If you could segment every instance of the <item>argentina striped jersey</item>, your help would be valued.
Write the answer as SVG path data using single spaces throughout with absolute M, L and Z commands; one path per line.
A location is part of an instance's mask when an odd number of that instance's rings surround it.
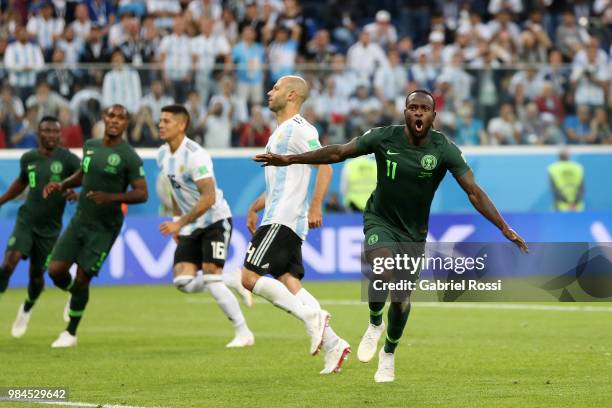
M 195 142 L 185 137 L 178 149 L 172 154 L 168 144 L 161 146 L 158 151 L 157 164 L 161 171 L 170 181 L 172 194 L 183 215 L 190 212 L 200 198 L 200 193 L 195 182 L 207 178 L 214 178 L 213 165 L 211 158 L 204 148 Z M 180 235 L 190 235 L 194 230 L 204 228 L 218 221 L 231 217 L 231 212 L 222 192 L 216 185 L 215 180 L 216 198 L 215 204 L 200 217 L 181 229 Z
M 308 192 L 312 166 L 300 164 L 283 167 L 265 166 L 266 195 L 265 210 L 261 225 L 276 224 L 282 224 L 292 229 L 303 241 L 306 237 L 308 230 L 307 214 L 309 205 L 308 200 Z M 281 123 L 270 137 L 266 148 L 267 152 L 284 155 L 303 153 L 320 148 L 317 129 L 298 114 Z

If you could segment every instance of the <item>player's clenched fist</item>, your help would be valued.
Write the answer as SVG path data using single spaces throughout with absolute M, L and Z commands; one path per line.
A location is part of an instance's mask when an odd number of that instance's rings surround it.
M 43 198 L 47 198 L 50 194 L 56 191 L 62 191 L 62 184 L 59 182 L 49 182 L 45 187 L 43 191 Z

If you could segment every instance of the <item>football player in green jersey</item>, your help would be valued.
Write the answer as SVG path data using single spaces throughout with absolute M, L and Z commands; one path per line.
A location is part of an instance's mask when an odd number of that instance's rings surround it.
M 74 201 L 77 195 L 71 190 L 66 190 L 63 194 L 55 193 L 45 201 L 42 196 L 43 188 L 48 182 L 60 180 L 76 171 L 80 165 L 80 159 L 68 150 L 60 147 L 61 124 L 56 117 L 44 116 L 38 124 L 39 147 L 22 154 L 20 161 L 20 173 L 0 199 L 0 206 L 20 195 L 25 189 L 29 187 L 25 202 L 19 209 L 16 222 L 7 244 L 4 260 L 0 269 L 0 295 L 6 290 L 11 275 L 21 259 L 30 259 L 29 280 L 26 299 L 19 309 L 11 333 L 13 337 L 19 338 L 25 334 L 31 314 L 31 310 L 44 287 L 44 267 L 45 261 L 60 233 L 62 225 L 62 217 L 67 199 Z
M 122 137 L 129 124 L 129 113 L 123 105 L 112 105 L 104 113 L 105 133 L 103 139 L 91 139 L 84 144 L 82 167 L 64 181 L 48 183 L 44 191 L 45 197 L 56 191 L 61 191 L 78 186 L 82 186 L 76 213 L 68 226 L 56 243 L 49 258 L 49 274 L 56 286 L 71 293 L 68 327 L 51 346 L 56 348 L 77 346 L 76 330 L 89 298 L 89 285 L 92 278 L 97 275 L 121 229 L 123 222 L 122 203 L 135 204 L 146 202 L 148 195 L 142 160 L 135 151 Z M 77 272 L 75 280 L 71 277 L 69 270 L 73 263 L 77 263 Z
M 377 185 L 366 206 L 364 213 L 365 253 L 369 262 L 378 257 L 388 257 L 392 254 L 387 247 L 381 247 L 376 244 L 424 243 L 427 235 L 430 209 L 435 192 L 447 171 L 451 172 L 468 197 L 474 207 L 500 230 L 507 239 L 513 242 L 523 251 L 528 251 L 524 240 L 509 227 L 485 192 L 478 185 L 471 170 L 458 147 L 444 135 L 432 128 L 435 115 L 435 100 L 427 90 L 417 90 L 407 95 L 404 113 L 405 125 L 374 128 L 345 144 L 328 146 L 314 151 L 296 155 L 279 155 L 268 153 L 255 156 L 254 160 L 265 165 L 284 166 L 295 164 L 322 164 L 339 162 L 349 158 L 374 153 L 377 164 Z M 380 349 L 378 369 L 374 377 L 376 382 L 389 382 L 394 380 L 394 353 L 405 327 L 410 310 L 410 295 L 394 302 L 392 295 L 388 315 L 388 325 L 384 347 Z M 369 294 L 370 323 L 359 345 L 358 357 L 361 362 L 368 362 L 374 357 L 378 342 L 385 328 L 382 315 L 385 302 L 373 297 L 371 290 Z

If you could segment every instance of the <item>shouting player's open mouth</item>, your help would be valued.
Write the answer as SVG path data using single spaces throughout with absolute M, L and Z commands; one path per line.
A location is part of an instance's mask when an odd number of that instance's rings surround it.
M 415 129 L 417 133 L 422 133 L 423 129 L 424 129 L 423 122 L 421 119 L 417 119 L 416 121 L 415 119 Z

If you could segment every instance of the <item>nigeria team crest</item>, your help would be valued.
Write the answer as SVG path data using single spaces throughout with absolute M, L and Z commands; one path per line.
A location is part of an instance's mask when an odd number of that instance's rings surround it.
M 53 174 L 58 174 L 62 172 L 63 168 L 63 166 L 61 162 L 57 161 L 53 161 L 51 164 L 50 169 Z
M 108 164 L 114 167 L 118 165 L 121 161 L 121 159 L 119 155 L 115 153 L 109 155 L 107 160 Z
M 437 160 L 435 156 L 429 154 L 424 156 L 421 160 L 421 164 L 424 169 L 429 171 L 434 169 L 435 168 L 437 164 Z

